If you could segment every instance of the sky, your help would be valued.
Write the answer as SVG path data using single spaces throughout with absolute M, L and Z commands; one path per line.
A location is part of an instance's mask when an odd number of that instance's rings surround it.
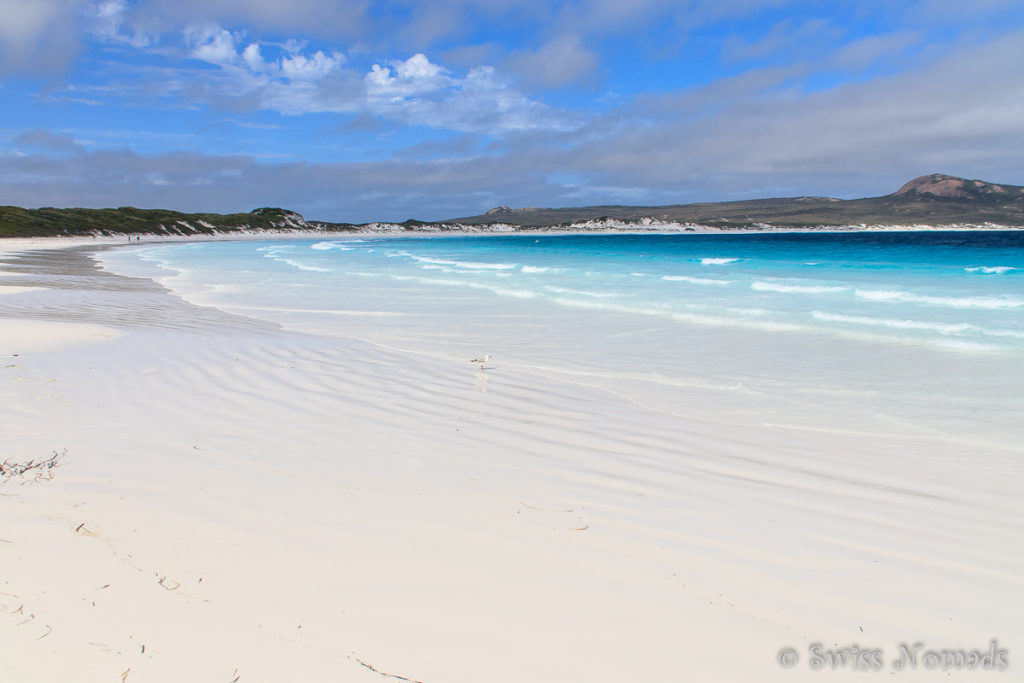
M 864 197 L 888 194 L 913 177 L 935 172 L 1024 186 L 1024 4 L 1019 0 L 877 0 L 798 2 L 783 0 L 164 0 L 0 0 L 0 204 L 23 206 L 126 206 L 229 213 L 268 205 L 293 209 L 312 219 L 342 222 L 437 220 L 473 215 L 495 206 L 653 205 L 788 196 Z

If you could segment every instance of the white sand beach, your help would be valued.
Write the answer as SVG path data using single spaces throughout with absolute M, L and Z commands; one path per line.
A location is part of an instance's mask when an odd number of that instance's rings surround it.
M 0 242 L 0 459 L 18 463 L 64 453 L 49 482 L 12 477 L 0 488 L 0 681 L 160 682 L 413 681 L 425 682 L 816 681 L 838 674 L 812 670 L 810 649 L 881 651 L 882 670 L 859 674 L 859 680 L 1016 680 L 1024 666 L 1024 469 L 1021 451 L 975 448 L 919 438 L 820 433 L 685 419 L 602 390 L 494 361 L 484 366 L 385 349 L 360 340 L 319 337 L 187 303 L 151 281 L 102 272 L 84 251 L 51 241 Z M 926 651 L 991 649 L 1008 650 L 1008 672 L 925 666 Z M 893 669 L 904 643 L 921 656 L 915 668 Z M 800 660 L 790 669 L 779 664 L 779 651 L 791 646 Z

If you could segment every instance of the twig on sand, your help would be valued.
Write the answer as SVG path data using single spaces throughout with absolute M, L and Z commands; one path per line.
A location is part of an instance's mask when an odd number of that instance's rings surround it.
M 423 683 L 421 681 L 394 674 L 384 672 L 363 661 L 357 657 L 353 657 L 357 662 L 364 667 L 384 677 L 391 678 L 412 683 Z
M 0 483 L 5 483 L 15 477 L 24 478 L 27 473 L 30 477 L 21 483 L 26 483 L 52 480 L 54 476 L 53 469 L 59 466 L 61 461 L 68 451 L 64 450 L 61 454 L 56 451 L 48 458 L 39 460 L 33 459 L 22 462 L 15 462 L 8 459 L 0 463 Z
M 181 584 L 175 580 L 172 579 L 168 580 L 167 577 L 160 577 L 158 583 L 166 590 L 170 591 L 177 590 Z
M 49 635 L 52 631 L 53 630 L 51 626 L 47 625 L 46 624 L 47 632 L 37 638 L 36 639 L 36 640 L 40 640 L 44 638 Z

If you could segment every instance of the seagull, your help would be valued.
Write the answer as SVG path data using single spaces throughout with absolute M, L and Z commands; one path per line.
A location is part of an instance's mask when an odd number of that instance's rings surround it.
M 490 355 L 486 354 L 481 358 L 474 358 L 469 362 L 474 363 L 480 364 L 481 368 L 481 372 L 484 368 L 484 366 L 488 361 L 489 363 Z

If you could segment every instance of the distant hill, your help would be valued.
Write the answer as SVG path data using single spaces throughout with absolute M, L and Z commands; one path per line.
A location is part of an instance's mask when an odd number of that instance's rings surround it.
M 1024 187 L 933 174 L 913 179 L 894 193 L 880 197 L 849 200 L 820 197 L 773 198 L 742 201 L 658 206 L 624 206 L 614 205 L 568 208 L 524 208 L 496 207 L 480 215 L 435 222 L 411 220 L 400 223 L 347 224 L 305 220 L 300 214 L 280 208 L 260 208 L 248 213 L 226 214 L 197 213 L 187 214 L 169 210 L 122 207 L 115 209 L 52 208 L 30 209 L 0 205 L 0 237 L 16 237 L 135 234 L 160 235 L 195 235 L 253 231 L 359 231 L 392 233 L 453 231 L 457 230 L 500 231 L 540 229 L 656 229 L 667 224 L 677 229 L 708 228 L 723 230 L 750 228 L 805 228 L 847 226 L 935 225 L 939 226 L 996 224 L 1024 228 Z
M 504 224 L 534 228 L 560 226 L 604 219 L 629 223 L 647 220 L 668 223 L 689 223 L 720 228 L 845 226 L 860 225 L 886 226 L 916 224 L 943 225 L 995 223 L 1003 225 L 1024 226 L 1024 187 L 998 184 L 933 173 L 914 179 L 892 194 L 879 197 L 850 200 L 819 197 L 776 198 L 728 202 L 654 206 L 628 206 L 610 205 L 568 208 L 532 208 L 513 209 L 503 206 L 492 209 L 481 215 L 452 219 L 444 222 L 471 225 Z
M 114 209 L 54 208 L 27 209 L 9 206 L 0 206 L 0 237 L 21 237 L 130 234 L 163 235 L 194 235 L 259 230 L 288 231 L 319 229 L 322 225 L 308 222 L 298 213 L 279 208 L 259 208 L 249 213 L 227 214 L 195 213 L 188 214 L 169 210 L 122 207 Z M 341 225 L 332 225 L 332 229 L 346 229 Z

